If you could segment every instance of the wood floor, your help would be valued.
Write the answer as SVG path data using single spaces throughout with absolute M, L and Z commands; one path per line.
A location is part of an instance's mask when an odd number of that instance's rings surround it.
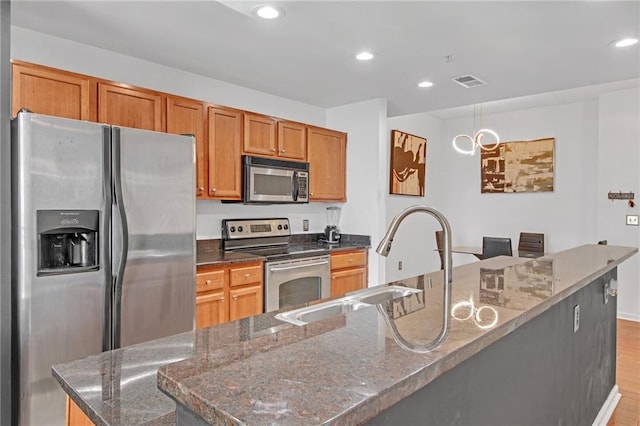
M 619 387 L 619 391 L 622 395 L 614 413 L 607 425 L 610 426 L 640 426 L 640 322 L 636 322 L 623 320 L 617 320 L 617 375 L 616 382 Z

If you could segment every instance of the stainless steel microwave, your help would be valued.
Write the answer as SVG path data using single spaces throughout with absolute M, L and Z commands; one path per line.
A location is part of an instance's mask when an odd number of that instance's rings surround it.
M 244 155 L 243 160 L 243 202 L 247 204 L 262 203 L 268 204 L 283 203 L 309 203 L 309 197 L 308 191 L 309 185 L 309 163 L 282 160 Z

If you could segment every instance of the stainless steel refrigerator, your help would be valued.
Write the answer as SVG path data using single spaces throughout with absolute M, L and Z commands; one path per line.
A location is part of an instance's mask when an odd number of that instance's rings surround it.
M 65 394 L 50 373 L 52 365 L 82 358 L 100 352 L 194 329 L 195 291 L 195 145 L 193 137 L 146 131 L 21 112 L 12 122 L 13 302 L 14 396 L 17 400 L 18 422 L 22 425 L 63 425 L 65 421 Z

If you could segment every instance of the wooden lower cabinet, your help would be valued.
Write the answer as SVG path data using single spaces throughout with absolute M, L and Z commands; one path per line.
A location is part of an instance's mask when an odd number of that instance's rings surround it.
M 367 287 L 367 265 L 368 263 L 367 250 L 362 249 L 348 252 L 337 253 L 331 254 L 331 297 L 341 296 L 348 292 L 359 290 Z
M 263 313 L 263 283 L 262 262 L 248 262 L 231 266 L 199 267 L 197 271 L 196 282 L 197 295 L 196 300 L 196 328 L 199 329 Z
M 67 395 L 67 411 L 67 417 L 66 426 L 94 426 L 94 424 L 74 402 Z

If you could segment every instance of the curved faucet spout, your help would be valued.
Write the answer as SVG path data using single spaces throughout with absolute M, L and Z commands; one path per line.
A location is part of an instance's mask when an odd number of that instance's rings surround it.
M 391 330 L 394 337 L 399 344 L 407 349 L 417 352 L 427 352 L 438 346 L 444 339 L 448 333 L 451 301 L 452 265 L 451 248 L 451 231 L 449 223 L 444 215 L 438 211 L 430 207 L 422 205 L 415 205 L 407 208 L 394 217 L 385 235 L 377 247 L 376 252 L 385 257 L 389 254 L 394 237 L 400 224 L 405 218 L 414 213 L 420 212 L 430 214 L 438 221 L 442 228 L 443 232 L 444 270 L 443 282 L 444 286 L 443 297 L 443 315 L 441 331 L 435 339 L 428 343 L 423 345 L 414 345 L 406 341 L 399 333 L 395 325 L 387 316 L 383 310 L 380 310 Z

